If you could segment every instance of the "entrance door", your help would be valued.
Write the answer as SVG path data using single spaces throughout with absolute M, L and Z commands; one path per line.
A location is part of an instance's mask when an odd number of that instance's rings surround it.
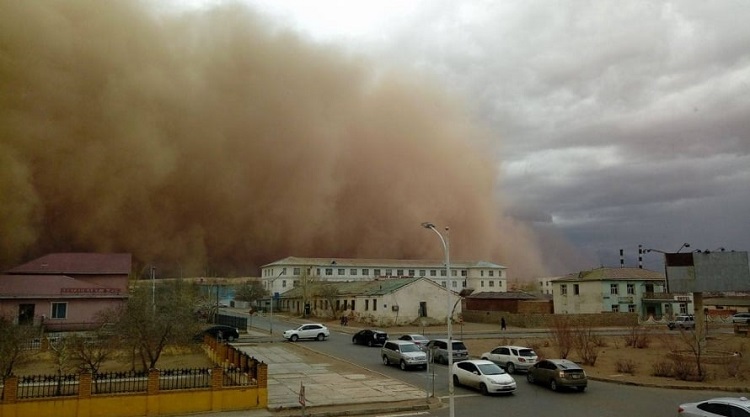
M 420 302 L 419 309 L 419 317 L 427 317 L 427 311 L 426 302 Z
M 18 325 L 33 325 L 35 312 L 35 304 L 20 304 L 19 307 Z

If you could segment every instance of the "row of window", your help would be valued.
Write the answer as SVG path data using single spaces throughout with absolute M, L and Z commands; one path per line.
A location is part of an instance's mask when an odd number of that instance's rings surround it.
M 610 295 L 619 295 L 619 284 L 610 284 Z M 626 293 L 629 295 L 635 295 L 635 284 L 627 284 L 626 289 Z M 567 284 L 561 284 L 560 289 L 562 295 L 568 295 L 568 288 Z M 573 295 L 580 295 L 580 289 L 579 284 L 572 284 L 573 288 Z
M 428 270 L 424 269 L 406 269 L 376 268 L 372 269 L 372 275 L 370 275 L 370 268 L 351 268 L 348 270 L 349 276 L 372 276 L 376 277 L 385 276 L 396 276 L 401 277 L 406 276 L 413 277 L 417 276 L 424 277 L 428 276 L 437 278 L 439 270 L 439 276 L 446 277 L 446 269 L 432 269 Z M 321 271 L 326 276 L 333 276 L 335 271 L 337 276 L 344 276 L 348 273 L 346 268 L 316 268 L 316 276 L 322 276 Z M 262 274 L 266 277 L 274 276 L 273 269 L 265 269 Z M 292 269 L 292 275 L 299 276 L 302 268 L 296 267 Z M 284 266 L 278 276 L 283 276 L 287 275 L 287 268 Z M 464 269 L 460 269 L 460 276 L 465 277 L 468 275 L 468 271 Z M 487 271 L 488 277 L 495 277 L 495 269 Z M 458 276 L 458 271 L 454 269 L 451 272 L 451 276 Z M 480 274 L 481 278 L 485 276 L 485 271 L 481 269 Z M 312 273 L 312 268 L 307 269 L 308 276 Z M 502 272 L 497 270 L 497 276 L 501 278 Z
M 497 287 L 501 288 L 503 283 L 502 281 L 487 280 L 487 287 L 494 288 L 497 281 Z M 292 286 L 296 287 L 300 285 L 300 280 L 292 280 Z M 281 280 L 281 288 L 287 288 L 287 280 L 283 279 L 285 280 Z M 461 284 L 462 288 L 467 288 L 467 281 L 462 279 Z M 458 288 L 458 281 L 454 280 L 452 282 L 452 288 Z M 480 283 L 480 287 L 485 288 L 485 282 L 483 279 Z M 441 284 L 444 287 L 446 287 L 446 281 L 442 281 Z M 266 283 L 266 285 L 270 285 L 270 283 Z

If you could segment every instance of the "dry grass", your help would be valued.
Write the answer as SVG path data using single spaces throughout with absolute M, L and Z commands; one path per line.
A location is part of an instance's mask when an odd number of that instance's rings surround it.
M 595 366 L 583 366 L 589 376 L 629 382 L 658 385 L 691 386 L 707 388 L 718 387 L 741 391 L 750 391 L 750 338 L 729 334 L 713 336 L 707 341 L 707 350 L 703 361 L 707 375 L 705 381 L 684 381 L 673 377 L 675 364 L 683 370 L 694 367 L 694 358 L 684 353 L 675 359 L 670 359 L 670 351 L 684 351 L 687 347 L 681 339 L 679 333 L 665 333 L 654 332 L 647 335 L 648 341 L 643 348 L 629 347 L 625 336 L 614 336 L 602 337 L 599 344 Z M 532 347 L 540 357 L 557 357 L 558 351 L 551 338 L 498 338 L 496 339 L 463 339 L 471 354 L 477 357 L 499 345 L 518 345 Z M 659 366 L 667 366 L 672 371 L 668 377 L 652 375 Z M 582 362 L 574 348 L 567 357 L 577 362 Z M 732 356 L 732 352 L 739 352 L 742 356 Z

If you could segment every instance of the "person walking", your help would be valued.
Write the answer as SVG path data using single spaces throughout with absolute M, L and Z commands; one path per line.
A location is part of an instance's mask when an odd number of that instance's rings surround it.
M 506 322 L 504 317 L 502 317 L 501 320 L 501 330 L 504 331 L 506 330 Z

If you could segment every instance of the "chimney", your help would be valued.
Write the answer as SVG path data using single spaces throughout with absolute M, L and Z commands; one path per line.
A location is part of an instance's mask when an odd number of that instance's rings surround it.
M 624 258 L 623 249 L 621 249 L 619 250 L 620 256 L 620 268 L 623 268 L 624 266 Z

